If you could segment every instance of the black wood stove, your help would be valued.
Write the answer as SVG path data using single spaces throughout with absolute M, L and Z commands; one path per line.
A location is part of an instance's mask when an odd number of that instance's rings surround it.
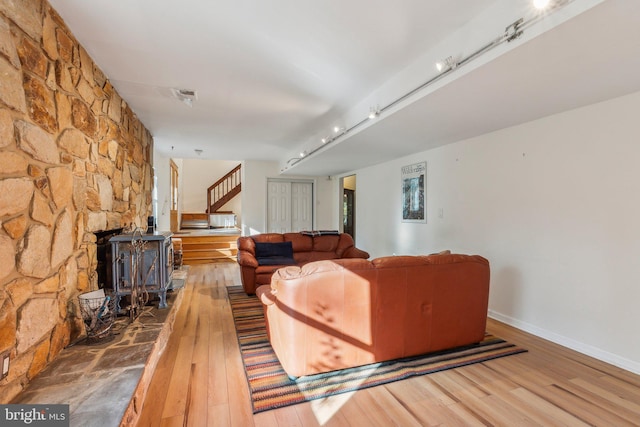
M 167 308 L 166 293 L 170 287 L 173 271 L 173 252 L 171 240 L 172 232 L 156 232 L 148 234 L 119 234 L 108 239 L 111 244 L 112 280 L 113 291 L 116 299 L 116 309 L 121 312 L 120 302 L 123 297 L 142 292 L 158 295 L 160 300 L 158 308 Z M 137 284 L 137 289 L 132 288 Z

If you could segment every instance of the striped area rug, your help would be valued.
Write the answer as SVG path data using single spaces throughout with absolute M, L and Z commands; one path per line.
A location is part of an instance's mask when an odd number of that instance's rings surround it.
M 263 314 L 262 305 L 256 296 L 247 296 L 240 285 L 227 288 L 241 352 L 252 400 L 253 412 L 255 413 L 379 385 L 408 378 L 433 373 L 528 351 L 487 333 L 484 341 L 479 344 L 423 355 L 299 378 L 294 381 L 290 379 L 282 368 L 267 338 Z

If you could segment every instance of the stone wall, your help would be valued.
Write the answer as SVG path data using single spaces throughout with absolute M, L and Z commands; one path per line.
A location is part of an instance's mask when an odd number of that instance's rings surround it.
M 151 211 L 152 137 L 115 90 L 60 18 L 45 0 L 0 0 L 0 354 L 10 352 L 10 371 L 8 377 L 0 382 L 0 403 L 7 403 L 66 346 L 84 333 L 77 301 L 79 293 L 97 288 L 95 232 L 134 224 L 144 227 Z

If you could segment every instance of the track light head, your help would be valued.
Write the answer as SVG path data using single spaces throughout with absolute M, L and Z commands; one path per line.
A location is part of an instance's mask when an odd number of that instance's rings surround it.
M 458 64 L 457 62 L 452 56 L 448 56 L 448 57 L 436 63 L 436 67 L 439 72 L 443 72 L 451 70 L 456 69 Z
M 372 107 L 370 108 L 370 112 L 368 116 L 369 119 L 373 119 L 377 118 L 380 114 L 380 110 L 379 106 L 375 106 L 377 107 Z
M 533 0 L 533 5 L 536 9 L 540 10 L 544 10 L 545 9 L 550 5 L 551 1 L 552 0 Z

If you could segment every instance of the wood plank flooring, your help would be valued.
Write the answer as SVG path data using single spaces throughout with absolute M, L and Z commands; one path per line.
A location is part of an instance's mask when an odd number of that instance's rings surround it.
M 640 376 L 631 373 L 489 319 L 488 332 L 529 349 L 526 353 L 372 388 L 323 400 L 314 401 L 253 415 L 225 286 L 241 283 L 236 263 L 215 263 L 191 266 L 184 297 L 169 343 L 160 360 L 144 402 L 138 426 L 240 426 L 560 426 L 640 426 Z

